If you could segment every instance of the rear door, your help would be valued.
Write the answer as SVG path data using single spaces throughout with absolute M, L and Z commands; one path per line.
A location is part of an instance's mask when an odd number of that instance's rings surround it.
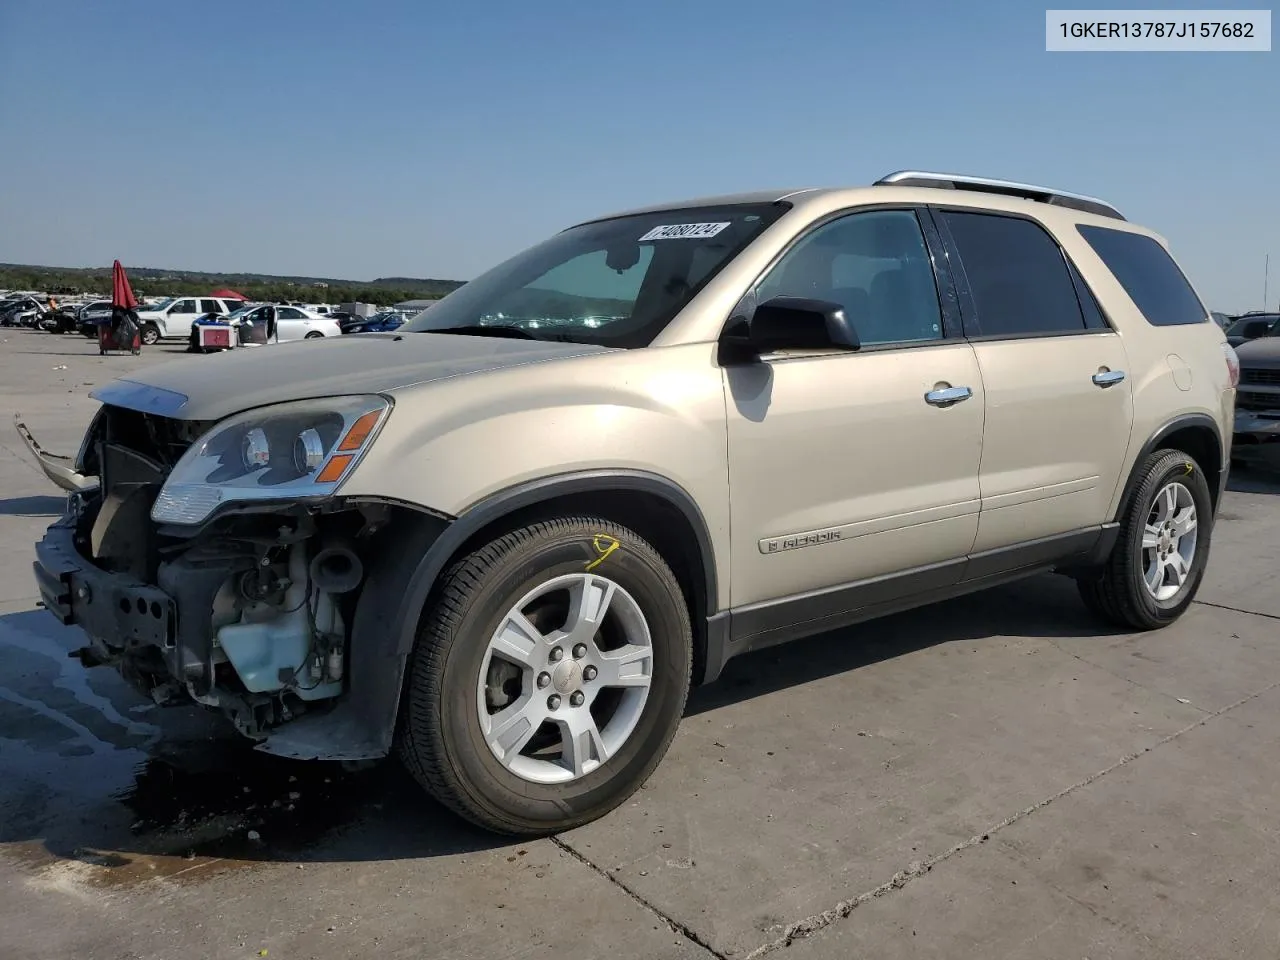
M 1107 521 L 1110 502 L 1127 453 L 1133 418 L 1131 385 L 1124 343 L 1105 319 L 1091 292 L 1056 240 L 1040 223 L 1028 217 L 963 208 L 934 208 L 934 219 L 952 252 L 966 335 L 975 351 L 985 391 L 985 419 L 979 480 L 982 504 L 974 553 L 1085 530 Z
M 283 341 L 303 339 L 308 331 L 307 316 L 302 310 L 291 306 L 282 306 L 276 308 L 276 327 L 278 335 L 278 340 Z

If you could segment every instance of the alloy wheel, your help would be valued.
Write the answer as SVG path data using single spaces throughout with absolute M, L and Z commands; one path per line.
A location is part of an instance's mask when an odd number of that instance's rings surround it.
M 477 705 L 482 735 L 492 753 L 509 772 L 525 780 L 545 784 L 571 782 L 592 773 L 620 749 L 637 726 L 649 694 L 654 670 L 654 651 L 649 626 L 636 600 L 614 580 L 591 573 L 558 576 L 534 588 L 510 608 L 489 640 L 478 677 Z
M 1157 494 L 1147 518 L 1142 538 L 1143 580 L 1150 595 L 1159 602 L 1169 601 L 1181 591 L 1190 575 L 1198 541 L 1198 519 L 1196 507 L 1190 489 L 1180 482 L 1174 481 L 1165 485 Z

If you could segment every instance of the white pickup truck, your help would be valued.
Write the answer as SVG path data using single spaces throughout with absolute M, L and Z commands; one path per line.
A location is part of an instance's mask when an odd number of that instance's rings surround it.
M 243 306 L 241 301 L 217 297 L 183 297 L 167 299 L 138 310 L 142 343 L 150 345 L 163 338 L 170 339 L 189 339 L 193 320 L 200 316 L 212 313 L 223 315 L 229 314 Z

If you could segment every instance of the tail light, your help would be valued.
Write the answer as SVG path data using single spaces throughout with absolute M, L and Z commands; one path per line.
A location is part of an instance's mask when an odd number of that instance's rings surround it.
M 1227 343 L 1223 343 L 1222 346 L 1224 356 L 1228 370 L 1230 386 L 1235 389 L 1238 385 L 1240 377 L 1240 367 L 1238 357 L 1233 347 Z

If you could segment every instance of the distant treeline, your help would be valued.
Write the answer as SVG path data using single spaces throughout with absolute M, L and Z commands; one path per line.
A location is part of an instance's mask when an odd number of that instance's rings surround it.
M 363 302 L 388 305 L 406 300 L 440 298 L 463 284 L 459 281 L 430 279 L 392 278 L 365 282 L 252 274 L 226 274 L 130 267 L 126 266 L 132 288 L 138 296 L 181 295 L 206 295 L 217 289 L 230 288 L 253 300 L 316 302 L 324 303 Z M 97 293 L 109 296 L 111 291 L 111 268 L 69 268 L 0 264 L 0 289 L 44 291 L 57 296 Z

